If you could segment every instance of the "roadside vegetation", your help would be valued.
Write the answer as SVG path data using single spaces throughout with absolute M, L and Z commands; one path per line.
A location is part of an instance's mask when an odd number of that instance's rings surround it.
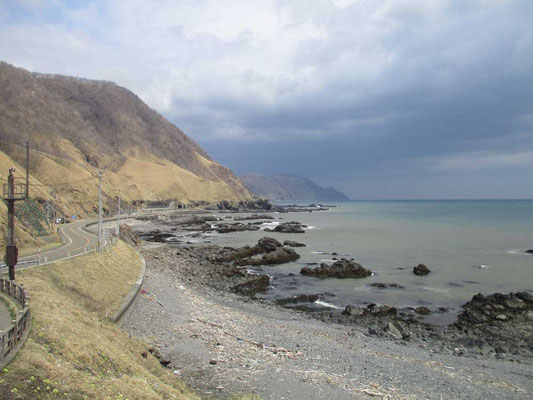
M 18 272 L 17 280 L 25 286 L 31 296 L 32 328 L 29 338 L 12 363 L 0 373 L 0 399 L 194 399 L 198 398 L 150 353 L 146 344 L 131 337 L 107 319 L 118 310 L 123 299 L 137 278 L 140 268 L 140 259 L 134 249 L 121 242 L 112 251 L 84 256 L 50 266 Z

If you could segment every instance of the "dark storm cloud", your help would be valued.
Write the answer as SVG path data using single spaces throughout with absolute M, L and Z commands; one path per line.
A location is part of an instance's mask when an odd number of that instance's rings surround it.
M 533 174 L 533 30 L 530 18 L 533 13 L 531 1 L 466 0 L 461 2 L 416 0 L 371 2 L 360 0 L 189 2 L 96 1 L 87 5 L 65 6 L 27 0 L 17 7 L 2 6 L 0 49 L 9 62 L 35 70 L 109 79 L 130 88 L 203 145 L 213 157 L 240 172 L 293 172 L 316 178 L 323 184 L 336 184 L 355 197 L 418 197 L 533 196 L 533 188 L 522 185 Z

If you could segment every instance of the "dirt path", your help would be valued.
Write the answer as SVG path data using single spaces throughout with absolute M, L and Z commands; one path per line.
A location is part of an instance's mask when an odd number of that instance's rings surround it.
M 255 393 L 264 399 L 324 399 L 383 398 L 472 399 L 505 398 L 528 399 L 533 395 L 533 365 L 494 359 L 484 360 L 438 354 L 434 354 L 429 350 L 369 337 L 349 327 L 323 323 L 305 315 L 250 301 L 204 288 L 193 288 L 182 282 L 174 269 L 155 267 L 148 264 L 145 286 L 164 306 L 143 296 L 139 298 L 132 312 L 124 322 L 124 328 L 159 347 L 163 356 L 171 360 L 174 368 L 188 383 L 205 393 L 221 398 L 233 393 Z

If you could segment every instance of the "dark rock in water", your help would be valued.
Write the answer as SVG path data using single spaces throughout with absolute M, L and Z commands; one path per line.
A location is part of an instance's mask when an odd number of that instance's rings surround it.
M 268 237 L 264 237 L 260 239 L 259 238 L 257 246 L 264 250 L 266 252 L 271 252 L 276 250 L 284 246 L 277 240 L 273 238 Z
M 323 296 L 320 294 L 314 294 L 312 295 L 300 295 L 288 298 L 276 300 L 275 303 L 279 305 L 295 304 L 300 303 L 313 303 L 320 299 L 323 299 Z
M 248 246 L 244 246 L 238 249 L 228 248 L 224 248 L 222 252 L 207 258 L 211 261 L 218 263 L 225 263 L 233 261 L 236 266 L 253 265 L 267 265 L 280 264 L 297 260 L 300 256 L 292 249 L 283 247 L 281 243 L 274 238 L 264 237 L 258 241 L 257 245 L 252 247 Z
M 273 265 L 296 261 L 301 256 L 292 249 L 283 247 L 280 242 L 272 238 L 264 238 L 259 240 L 258 245 L 251 248 L 249 252 L 251 256 L 240 258 L 235 258 L 235 264 L 240 266 L 245 265 Z M 256 256 L 263 253 L 262 257 L 258 257 Z
M 288 240 L 287 240 L 282 243 L 286 246 L 293 247 L 306 247 L 306 245 L 302 243 L 299 243 L 294 241 Z
M 419 265 L 414 267 L 413 269 L 413 273 L 420 276 L 427 275 L 431 272 L 427 266 L 423 264 L 419 264 Z
M 230 289 L 237 293 L 248 296 L 252 296 L 258 293 L 265 293 L 270 285 L 270 278 L 266 275 L 260 275 L 246 282 L 234 286 Z
M 256 231 L 261 229 L 256 225 L 250 224 L 234 223 L 236 224 L 226 224 L 218 225 L 216 229 L 217 232 L 220 233 L 241 232 L 244 231 Z
M 276 250 L 273 252 L 268 253 L 263 256 L 259 265 L 266 265 L 281 264 L 289 262 L 296 261 L 300 257 L 294 250 L 285 248 L 281 248 Z
M 533 249 L 529 249 L 529 250 L 524 251 L 528 254 L 533 254 Z
M 344 259 L 341 259 L 330 266 L 324 263 L 322 263 L 319 267 L 313 268 L 305 267 L 301 269 L 300 274 L 307 276 L 311 276 L 323 279 L 326 278 L 336 278 L 340 279 L 357 278 L 362 278 L 370 276 L 372 272 L 355 262 Z
M 272 229 L 266 229 L 263 231 L 270 232 L 293 233 L 305 233 L 304 229 L 306 226 L 294 221 L 291 222 L 283 223 L 279 225 Z
M 431 314 L 431 310 L 429 308 L 422 306 L 415 308 L 415 313 L 423 315 L 427 315 Z
M 373 283 L 369 285 L 369 286 L 381 289 L 391 288 L 398 289 L 403 289 L 405 288 L 401 285 L 394 283 Z
M 333 251 L 332 256 L 337 256 L 338 255 L 335 251 L 334 253 Z
M 374 303 L 370 303 L 367 307 L 358 307 L 351 305 L 347 305 L 341 314 L 347 316 L 363 316 L 386 317 L 390 316 L 395 317 L 397 314 L 397 308 L 386 305 L 379 306 Z
M 163 232 L 159 230 L 155 230 L 153 231 L 144 233 L 140 235 L 141 238 L 145 240 L 153 242 L 166 243 L 168 238 L 177 238 L 174 234 Z
M 270 220 L 274 219 L 274 217 L 269 215 L 263 214 L 257 215 L 259 214 L 254 214 L 250 216 L 240 217 L 235 217 L 234 220 L 236 221 L 247 220 L 251 220 L 266 219 Z

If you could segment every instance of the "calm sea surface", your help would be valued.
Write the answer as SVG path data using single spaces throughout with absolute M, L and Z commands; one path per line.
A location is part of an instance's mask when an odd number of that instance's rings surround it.
M 349 304 L 365 305 L 372 302 L 403 307 L 425 305 L 431 308 L 445 307 L 453 310 L 448 316 L 429 317 L 442 320 L 451 319 L 460 306 L 478 292 L 489 293 L 522 290 L 533 291 L 533 256 L 525 253 L 525 249 L 533 249 L 533 200 L 473 201 L 366 201 L 336 204 L 336 208 L 326 212 L 277 214 L 285 220 L 296 220 L 311 227 L 303 234 L 289 234 L 254 232 L 217 235 L 216 242 L 225 245 L 254 244 L 261 236 L 272 236 L 281 241 L 289 239 L 305 243 L 308 247 L 295 249 L 302 256 L 298 262 L 279 266 L 263 267 L 262 270 L 272 276 L 273 287 L 266 297 L 272 299 L 301 294 L 326 293 L 326 302 L 342 307 Z M 331 262 L 333 252 L 338 253 L 338 257 L 352 258 L 374 272 L 373 276 L 362 279 L 330 279 L 322 280 L 300 276 L 299 271 L 307 263 Z M 425 277 L 414 276 L 411 267 L 424 262 L 433 272 Z M 402 284 L 406 289 L 376 289 L 368 285 L 375 282 Z M 288 276 L 290 272 L 297 276 Z

